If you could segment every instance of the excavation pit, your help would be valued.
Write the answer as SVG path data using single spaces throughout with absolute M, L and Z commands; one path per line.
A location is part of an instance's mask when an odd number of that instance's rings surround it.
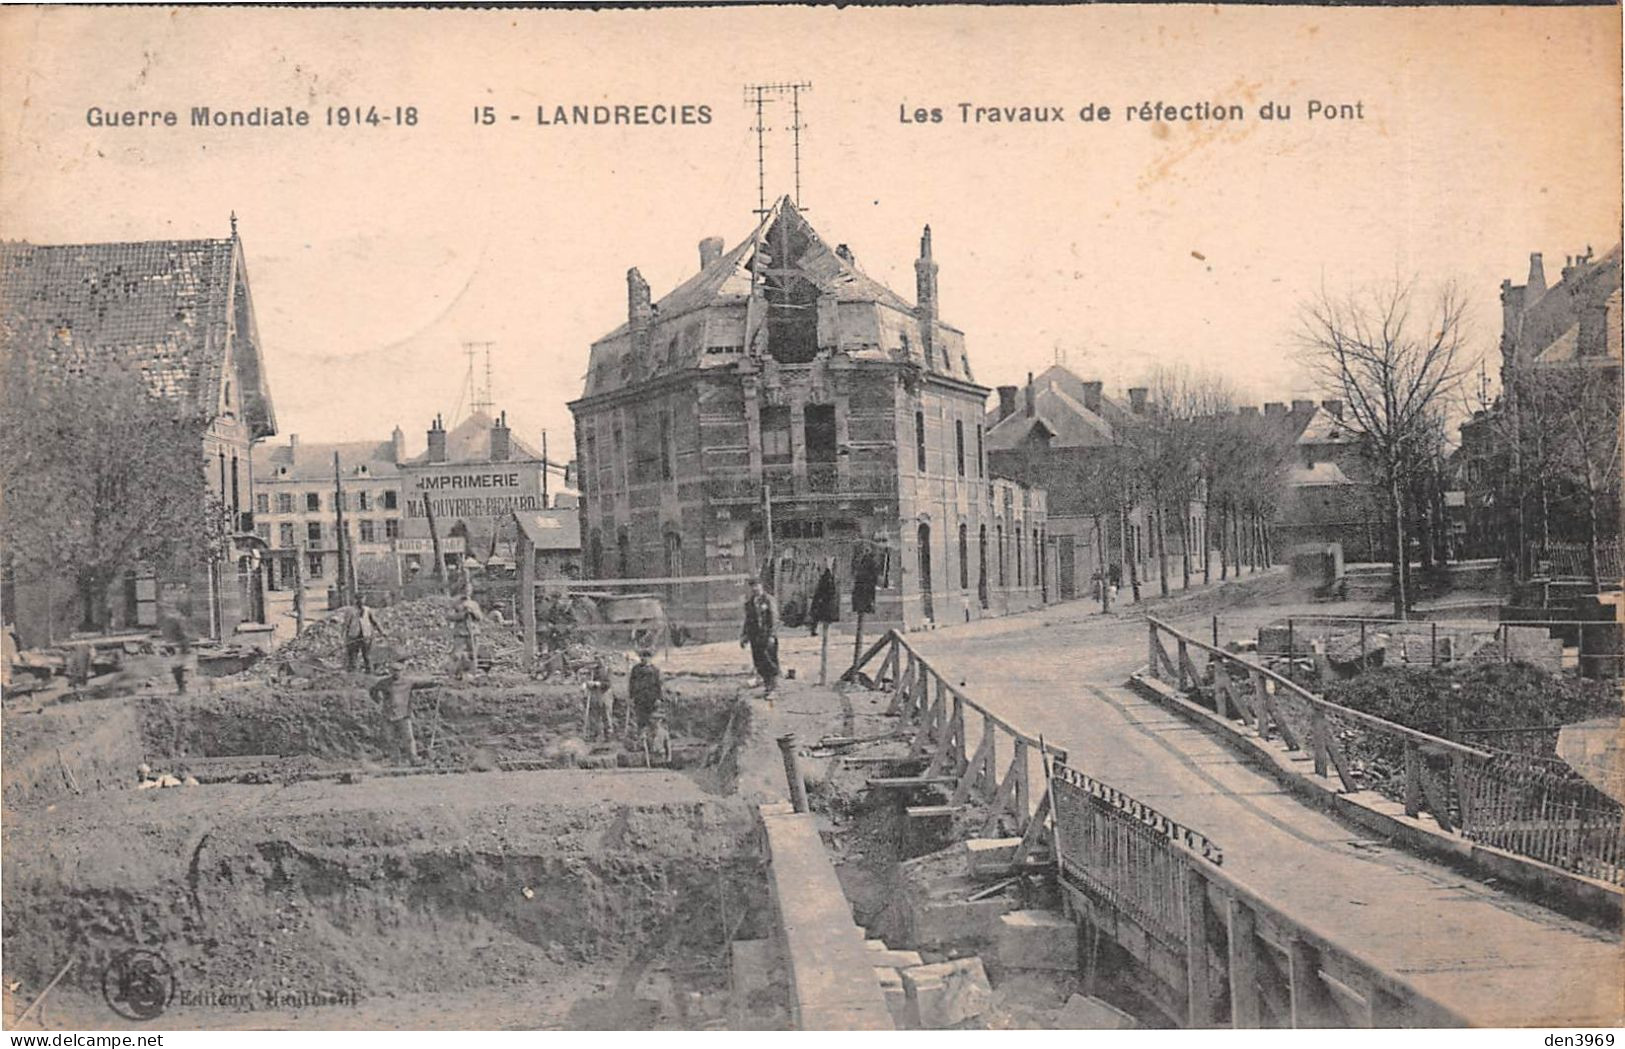
M 733 994 L 732 943 L 772 938 L 773 924 L 755 810 L 737 799 L 709 796 L 680 772 L 547 770 L 203 787 L 194 789 L 101 791 L 7 814 L 4 970 L 12 1018 L 71 960 L 74 964 L 47 1004 L 50 1023 L 84 1028 L 129 1026 L 105 1001 L 102 974 L 126 950 L 151 950 L 172 969 L 175 992 L 158 1023 L 174 1028 L 335 1027 L 629 1028 L 633 1029 L 770 1028 L 788 1025 L 782 979 L 756 976 L 752 994 Z

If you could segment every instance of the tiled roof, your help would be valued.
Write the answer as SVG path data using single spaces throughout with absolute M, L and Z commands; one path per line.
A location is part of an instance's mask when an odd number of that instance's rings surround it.
M 1019 447 L 1039 421 L 1049 430 L 1053 447 L 1100 447 L 1111 443 L 1115 427 L 1129 424 L 1134 417 L 1130 411 L 1112 398 L 1101 395 L 1098 413 L 1086 407 L 1085 381 L 1057 363 L 1033 379 L 1034 416 L 1027 416 L 1025 409 L 1025 388 L 1018 392 L 1016 411 L 1000 421 L 996 409 L 988 414 L 987 446 L 994 451 Z
M 1309 467 L 1291 467 L 1287 472 L 1287 484 L 1294 487 L 1335 486 L 1346 486 L 1355 484 L 1335 462 L 1321 462 Z
M 27 340 L 46 352 L 45 362 L 67 374 L 78 374 L 115 360 L 135 367 L 157 394 L 193 405 L 208 419 L 218 414 L 228 358 L 244 380 L 240 397 L 250 424 L 261 437 L 275 432 L 274 416 L 264 384 L 238 239 L 59 245 L 0 243 L 0 330 L 7 342 Z M 232 311 L 248 321 L 248 331 L 237 332 Z
M 916 314 L 914 305 L 864 272 L 850 253 L 830 247 L 788 198 L 782 198 L 744 239 L 651 305 L 648 358 L 634 360 L 630 323 L 623 323 L 593 343 L 585 386 L 585 396 L 608 392 L 664 373 L 734 363 L 766 334 L 768 325 L 750 305 L 758 241 L 762 247 L 761 271 L 766 284 L 779 279 L 777 271 L 794 270 L 793 287 L 834 301 L 833 316 L 818 319 L 819 330 L 842 352 L 858 357 L 911 361 L 928 371 L 973 382 L 961 331 L 937 317 L 932 333 L 932 353 L 925 355 L 924 323 Z M 787 259 L 772 258 L 781 243 L 788 245 Z
M 1621 286 L 1622 248 L 1617 246 L 1603 257 L 1575 265 L 1565 277 L 1525 305 L 1514 337 L 1519 348 L 1520 359 L 1538 356 L 1558 342 L 1578 323 L 1581 311 L 1589 305 L 1605 302 L 1618 293 Z
M 341 476 L 347 481 L 359 477 L 379 479 L 399 477 L 394 457 L 393 441 L 374 442 L 356 442 L 283 444 L 271 445 L 260 443 L 252 449 L 256 483 L 283 481 L 296 482 L 333 482 L 333 454 L 339 455 Z
M 445 462 L 454 463 L 481 463 L 491 461 L 490 448 L 490 432 L 494 419 L 484 411 L 476 411 L 447 433 Z M 541 453 L 519 437 L 517 430 L 510 428 L 510 460 L 541 460 Z M 426 452 L 406 461 L 410 464 L 426 464 L 430 461 Z

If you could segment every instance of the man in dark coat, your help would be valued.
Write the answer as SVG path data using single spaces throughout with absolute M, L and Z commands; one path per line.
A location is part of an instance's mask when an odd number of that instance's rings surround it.
M 645 648 L 639 650 L 639 662 L 630 669 L 628 680 L 628 697 L 632 714 L 640 735 L 647 730 L 655 712 L 663 702 L 663 681 L 659 670 L 652 662 L 652 650 Z
M 751 581 L 751 592 L 745 602 L 741 647 L 749 646 L 756 671 L 763 681 L 766 693 L 772 693 L 780 673 L 777 632 L 778 611 L 774 599 L 766 591 L 760 579 Z

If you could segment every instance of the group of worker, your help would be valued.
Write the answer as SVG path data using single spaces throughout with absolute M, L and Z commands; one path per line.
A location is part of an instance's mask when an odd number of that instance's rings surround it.
M 586 703 L 583 731 L 590 740 L 610 740 L 624 732 L 643 742 L 653 758 L 670 759 L 670 737 L 666 726 L 665 691 L 660 669 L 652 663 L 653 650 L 643 647 L 627 678 L 627 704 L 623 717 L 616 719 L 616 702 L 610 670 L 601 655 L 595 659 L 584 687 Z M 772 697 L 781 674 L 777 637 L 779 615 L 776 603 L 760 579 L 753 579 L 745 601 L 740 646 L 749 648 L 755 670 L 767 696 Z M 430 682 L 403 676 L 393 664 L 371 687 L 370 694 L 382 706 L 389 748 L 399 763 L 418 763 L 411 705 L 412 692 L 432 686 Z M 346 669 L 353 672 L 358 661 L 368 674 L 373 674 L 372 646 L 375 638 L 389 636 L 359 593 L 341 619 Z M 478 667 L 478 625 L 485 617 L 467 588 L 453 610 L 450 623 L 455 641 L 452 668 L 459 679 Z

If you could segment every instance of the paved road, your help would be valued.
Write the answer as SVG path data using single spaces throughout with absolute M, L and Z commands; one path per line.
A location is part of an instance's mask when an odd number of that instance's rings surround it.
M 1071 764 L 1145 801 L 1221 844 L 1226 869 L 1264 893 L 1280 909 L 1338 937 L 1342 945 L 1401 976 L 1427 996 L 1484 1026 L 1620 1025 L 1625 1017 L 1625 960 L 1620 940 L 1469 879 L 1457 871 L 1404 854 L 1294 800 L 1274 779 L 1243 764 L 1226 746 L 1123 686 L 1127 675 L 1145 662 L 1145 627 L 1140 621 L 1092 616 L 1079 604 L 908 636 L 910 643 L 945 676 L 1022 728 L 1068 748 Z M 1285 611 L 1283 607 L 1222 610 L 1223 637 L 1239 636 Z M 1206 634 L 1210 620 L 1170 611 L 1174 625 Z

